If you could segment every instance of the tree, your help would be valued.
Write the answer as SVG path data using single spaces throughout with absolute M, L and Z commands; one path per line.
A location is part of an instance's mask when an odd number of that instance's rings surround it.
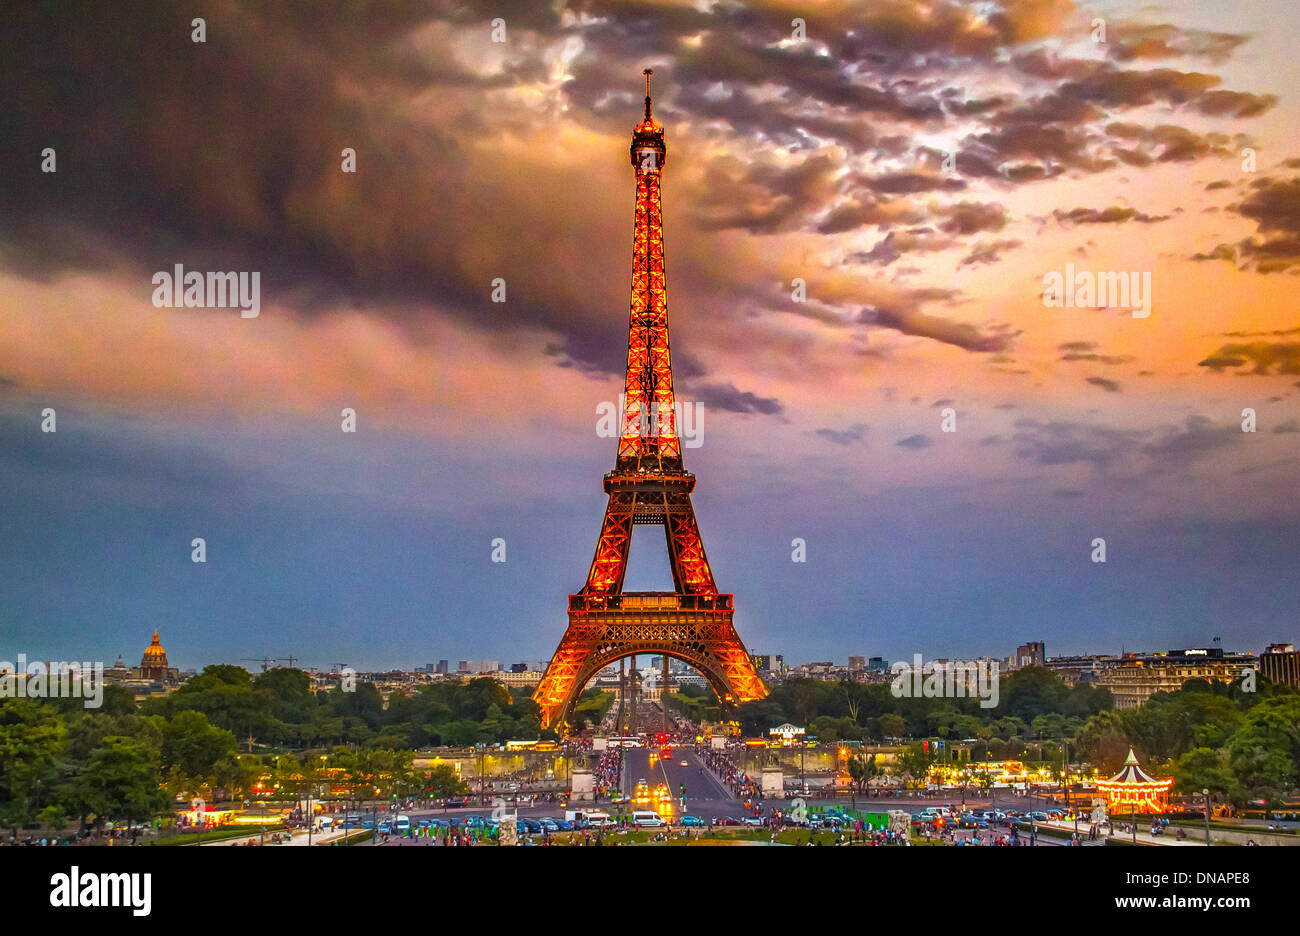
M 212 726 L 202 713 L 187 710 L 178 713 L 162 730 L 161 765 L 172 793 L 177 796 L 186 796 L 215 785 L 216 774 L 236 759 L 237 743 L 232 732 Z
M 105 745 L 94 752 L 85 766 L 64 789 L 64 803 L 80 816 L 83 827 L 89 815 L 96 816 L 96 824 L 109 820 L 146 821 L 167 810 L 169 804 L 167 795 L 160 785 L 159 767 L 155 754 L 134 738 L 115 736 L 105 738 Z
M 42 783 L 48 789 L 65 746 L 66 728 L 50 707 L 36 705 L 25 699 L 10 699 L 0 706 L 0 822 L 12 829 L 16 838 L 20 826 L 29 822 L 38 810 Z
M 895 713 L 888 713 L 879 717 L 880 730 L 884 739 L 899 739 L 906 736 L 906 722 L 901 716 Z
M 1300 695 L 1268 697 L 1246 712 L 1241 726 L 1228 741 L 1229 762 L 1237 778 L 1252 798 L 1262 798 L 1272 803 L 1297 784 L 1297 765 L 1300 761 Z
M 1240 794 L 1239 785 L 1234 781 L 1226 758 L 1217 750 L 1199 747 L 1185 753 L 1179 758 L 1174 771 L 1177 789 L 1184 794 L 1199 794 L 1206 789 L 1223 797 L 1237 798 Z
M 848 761 L 848 771 L 853 784 L 855 794 L 861 794 L 872 777 L 876 776 L 879 772 L 875 754 L 862 752 L 852 755 Z M 856 806 L 855 799 L 852 805 Z
M 464 795 L 468 790 L 468 786 L 456 773 L 453 767 L 448 764 L 440 764 L 434 766 L 429 774 L 425 775 L 423 788 L 426 795 L 431 798 L 439 798 Z

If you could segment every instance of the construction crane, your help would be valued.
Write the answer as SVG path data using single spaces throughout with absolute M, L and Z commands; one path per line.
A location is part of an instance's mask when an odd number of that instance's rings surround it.
M 288 662 L 289 667 L 293 667 L 298 662 L 298 658 L 292 656 L 282 658 L 276 658 L 275 663 Z
M 261 670 L 264 674 L 270 667 L 272 663 L 276 662 L 274 659 L 267 657 L 261 658 L 241 658 L 241 661 L 257 662 L 261 663 Z

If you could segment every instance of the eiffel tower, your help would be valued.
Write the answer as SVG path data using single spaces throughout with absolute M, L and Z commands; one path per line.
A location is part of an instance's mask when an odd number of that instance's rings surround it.
M 733 625 L 733 595 L 718 593 L 690 501 L 696 478 L 684 468 L 677 426 L 669 345 L 660 183 L 666 156 L 663 128 L 652 120 L 651 69 L 646 69 L 645 119 L 633 130 L 629 156 L 637 176 L 629 338 L 623 412 L 615 469 L 604 476 L 604 489 L 609 497 L 600 535 L 585 586 L 569 597 L 567 629 L 533 697 L 541 708 L 543 728 L 561 727 L 567 720 L 572 704 L 592 677 L 610 663 L 636 654 L 677 657 L 706 677 L 725 708 L 768 695 Z M 633 527 L 656 523 L 664 528 L 674 584 L 674 592 L 625 592 L 623 587 Z

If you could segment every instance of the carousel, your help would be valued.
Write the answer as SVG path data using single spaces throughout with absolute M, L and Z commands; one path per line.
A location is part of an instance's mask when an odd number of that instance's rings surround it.
M 1151 777 L 1142 770 L 1131 747 L 1121 771 L 1108 780 L 1098 781 L 1096 785 L 1100 795 L 1105 798 L 1107 811 L 1112 814 L 1132 813 L 1155 814 L 1168 811 L 1168 792 L 1175 781 L 1171 778 L 1161 780 Z

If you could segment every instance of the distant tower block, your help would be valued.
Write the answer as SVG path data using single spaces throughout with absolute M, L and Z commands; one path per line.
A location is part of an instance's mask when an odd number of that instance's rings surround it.
M 697 524 L 691 499 L 696 477 L 684 469 L 676 423 L 669 343 L 660 182 L 667 155 L 663 129 L 652 121 L 651 70 L 646 68 L 645 117 L 633 131 L 629 154 L 637 177 L 629 335 L 624 397 L 626 402 L 614 470 L 603 477 L 608 504 L 586 584 L 568 599 L 568 628 L 533 697 L 541 708 L 544 728 L 563 725 L 577 696 L 599 670 L 619 659 L 638 654 L 673 656 L 695 668 L 708 680 L 724 706 L 763 698 L 768 694 L 733 626 L 733 595 L 718 593 Z M 658 524 L 664 529 L 674 584 L 674 592 L 624 592 L 623 586 L 634 525 Z

